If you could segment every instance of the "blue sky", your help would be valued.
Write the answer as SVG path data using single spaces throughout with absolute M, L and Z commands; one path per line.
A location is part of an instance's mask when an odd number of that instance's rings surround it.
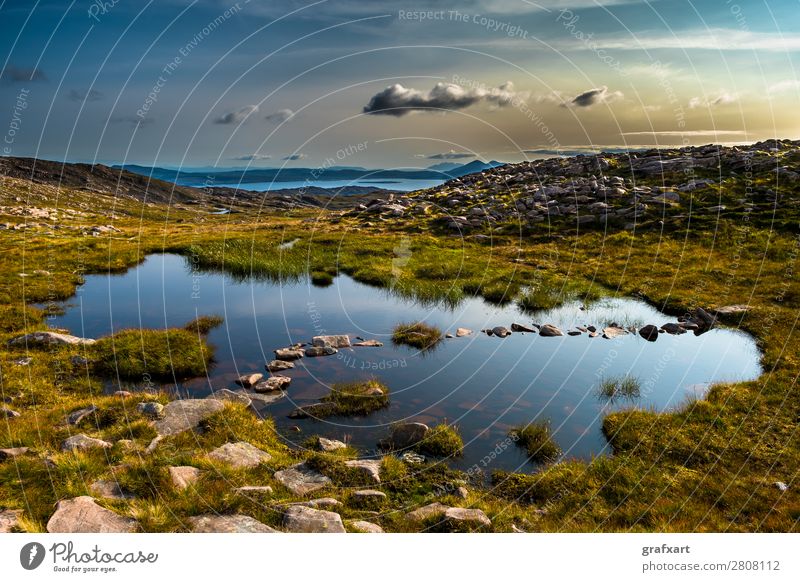
M 445 159 L 468 161 L 474 157 L 517 161 L 545 150 L 662 144 L 754 141 L 771 137 L 800 137 L 800 0 L 609 1 L 605 0 L 492 0 L 407 2 L 331 0 L 321 2 L 217 0 L 138 2 L 0 1 L 0 102 L 13 136 L 6 134 L 4 154 L 73 161 L 198 166 L 318 166 L 327 164 L 420 168 Z

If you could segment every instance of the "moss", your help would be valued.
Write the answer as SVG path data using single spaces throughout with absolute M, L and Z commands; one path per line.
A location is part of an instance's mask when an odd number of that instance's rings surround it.
M 525 426 L 517 427 L 510 432 L 510 436 L 515 439 L 516 444 L 525 449 L 530 459 L 536 462 L 550 462 L 556 460 L 561 453 L 561 449 L 553 439 L 552 436 L 549 422 L 544 421 L 542 422 L 534 422 Z
M 464 445 L 463 441 L 456 427 L 445 423 L 431 427 L 426 434 L 425 438 L 414 447 L 419 453 L 436 457 L 456 457 L 462 454 Z
M 345 383 L 338 383 L 333 385 L 329 394 L 321 398 L 321 402 L 335 405 L 329 408 L 321 407 L 315 410 L 315 415 L 319 416 L 316 411 L 322 411 L 324 416 L 340 415 L 345 416 L 363 416 L 388 406 L 390 402 L 389 389 L 386 385 L 375 379 Z
M 151 329 L 130 329 L 99 339 L 89 350 L 93 373 L 104 376 L 135 380 L 185 378 L 204 375 L 212 359 L 213 352 L 203 339 L 184 329 L 155 330 Z
M 394 327 L 392 338 L 393 343 L 400 345 L 406 345 L 420 349 L 429 349 L 435 346 L 443 337 L 442 331 L 437 327 L 421 322 L 413 323 L 401 323 Z
M 214 315 L 208 316 L 200 316 L 189 322 L 184 327 L 185 330 L 201 335 L 208 335 L 211 330 L 219 326 L 224 322 L 224 318 L 222 316 Z

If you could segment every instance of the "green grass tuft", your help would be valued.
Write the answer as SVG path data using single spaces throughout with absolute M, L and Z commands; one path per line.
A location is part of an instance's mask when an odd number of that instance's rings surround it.
M 510 433 L 512 437 L 516 436 L 516 441 L 517 445 L 523 447 L 532 461 L 541 463 L 550 462 L 557 460 L 561 453 L 561 449 L 552 437 L 549 421 L 532 422 L 526 426 L 513 429 Z
M 406 345 L 420 349 L 429 349 L 435 346 L 443 337 L 442 331 L 438 328 L 421 322 L 403 323 L 399 324 L 394 328 L 392 338 L 393 343 L 400 345 Z
M 331 403 L 336 406 L 330 407 L 330 416 L 338 415 L 345 416 L 362 416 L 388 406 L 390 402 L 388 387 L 376 379 L 344 383 L 338 383 L 333 385 L 329 394 L 322 398 L 320 402 Z M 320 406 L 320 410 L 326 410 Z
M 214 315 L 208 316 L 200 316 L 193 320 L 187 323 L 184 327 L 185 330 L 201 335 L 207 335 L 213 329 L 219 326 L 224 322 L 224 318 L 222 316 Z
M 629 375 L 624 376 L 605 378 L 601 380 L 598 390 L 599 397 L 612 402 L 621 398 L 631 400 L 639 398 L 641 394 L 641 384 L 639 379 Z
M 437 457 L 454 457 L 459 456 L 463 453 L 464 443 L 456 427 L 446 423 L 442 423 L 431 428 L 427 433 L 424 439 L 414 447 L 419 453 Z

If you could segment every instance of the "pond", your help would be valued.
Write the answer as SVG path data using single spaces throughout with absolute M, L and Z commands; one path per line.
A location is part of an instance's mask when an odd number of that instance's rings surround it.
M 711 382 L 755 379 L 760 375 L 759 353 L 752 337 L 736 330 L 717 328 L 698 336 L 691 333 L 675 336 L 662 333 L 654 343 L 632 334 L 610 340 L 583 336 L 543 337 L 530 333 L 515 333 L 503 339 L 480 333 L 480 329 L 509 324 L 552 323 L 566 330 L 576 325 L 633 324 L 662 324 L 676 319 L 634 299 L 610 298 L 584 307 L 577 303 L 534 314 L 524 314 L 514 304 L 500 307 L 472 297 L 455 307 L 423 305 L 339 275 L 329 287 L 319 288 L 306 282 L 278 283 L 259 280 L 238 280 L 219 272 L 197 272 L 183 256 L 151 255 L 142 264 L 121 275 L 90 275 L 51 325 L 69 328 L 73 334 L 96 338 L 124 328 L 159 328 L 180 326 L 199 315 L 223 314 L 225 323 L 211 332 L 208 341 L 216 347 L 216 361 L 207 378 L 193 379 L 168 388 L 186 396 L 202 397 L 219 388 L 235 389 L 234 381 L 241 373 L 264 372 L 265 363 L 273 359 L 273 350 L 323 334 L 344 334 L 382 341 L 385 346 L 344 349 L 334 356 L 300 359 L 296 368 L 285 373 L 293 378 L 286 397 L 260 412 L 274 417 L 280 433 L 295 444 L 315 434 L 348 441 L 363 450 L 372 450 L 394 421 L 413 420 L 430 424 L 445 421 L 457 424 L 466 444 L 464 457 L 453 462 L 456 467 L 531 471 L 537 469 L 516 446 L 501 447 L 511 427 L 535 420 L 548 420 L 566 457 L 587 457 L 608 452 L 601 430 L 602 417 L 610 411 L 628 405 L 661 411 L 682 405 L 689 397 L 702 396 Z M 391 407 L 365 417 L 293 420 L 286 416 L 294 407 L 315 402 L 327 393 L 331 383 L 375 376 L 391 388 Z M 459 326 L 476 330 L 471 336 L 444 340 L 436 350 L 425 352 L 391 343 L 391 331 L 398 322 L 422 320 L 454 333 Z M 632 375 L 641 381 L 641 395 L 635 399 L 610 402 L 598 396 L 598 385 L 603 378 Z

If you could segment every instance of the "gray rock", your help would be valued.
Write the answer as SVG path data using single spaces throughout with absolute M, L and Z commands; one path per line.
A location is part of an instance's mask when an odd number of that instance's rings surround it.
M 219 389 L 205 398 L 223 401 L 227 401 L 242 404 L 245 406 L 251 406 L 252 400 L 249 395 L 243 392 L 236 391 L 232 391 L 228 389 Z
M 460 486 L 455 489 L 454 495 L 463 499 L 467 499 L 469 495 L 469 490 L 464 486 Z
M 274 475 L 275 479 L 295 495 L 302 496 L 323 488 L 331 484 L 331 480 L 326 476 L 312 469 L 303 463 L 300 463 L 283 470 L 277 471 Z
M 248 396 L 252 399 L 253 405 L 264 406 L 270 405 L 284 398 L 287 393 L 280 391 L 268 393 L 249 393 Z
M 462 526 L 460 525 L 472 526 L 491 527 L 491 521 L 482 510 L 456 507 L 451 507 L 445 510 L 444 516 L 445 520 L 452 526 Z
M 602 336 L 607 339 L 613 339 L 628 334 L 627 330 L 621 327 L 614 325 L 604 327 Z
M 493 328 L 492 329 L 492 334 L 499 337 L 504 338 L 511 334 L 511 331 L 506 328 L 507 327 L 501 326 L 497 326 Z
M 10 419 L 19 417 L 20 413 L 14 410 L 4 406 L 0 408 L 0 418 Z
M 248 388 L 253 386 L 257 383 L 263 378 L 263 374 L 259 373 L 251 373 L 240 376 L 235 382 L 237 384 L 243 387 Z
M 258 393 L 266 393 L 283 390 L 287 389 L 291 383 L 291 378 L 286 376 L 272 376 L 254 385 L 253 390 Z
M 0 462 L 8 459 L 12 459 L 26 454 L 30 451 L 29 447 L 15 447 L 13 448 L 6 448 L 0 449 Z
M 197 533 L 279 533 L 278 531 L 248 516 L 239 514 L 233 515 L 213 515 L 209 514 L 187 518 L 192 532 Z
M 353 346 L 358 347 L 381 347 L 384 345 L 382 342 L 372 339 L 368 340 L 363 340 L 352 344 Z
M 74 366 L 86 366 L 89 364 L 89 360 L 85 357 L 76 355 L 71 358 L 70 361 Z
M 323 335 L 321 336 L 316 336 L 312 338 L 312 346 L 317 347 L 322 347 L 329 346 L 335 348 L 342 348 L 351 347 L 351 343 L 349 337 L 346 335 Z
M 188 399 L 172 401 L 164 407 L 164 418 L 156 422 L 154 426 L 159 436 L 169 436 L 197 428 L 202 421 L 224 409 L 223 402 L 213 399 Z
M 667 333 L 673 335 L 678 335 L 686 333 L 686 332 L 678 323 L 674 323 L 670 322 L 662 325 L 661 328 Z
M 384 492 L 376 490 L 366 489 L 364 490 L 359 490 L 352 493 L 351 500 L 354 505 L 361 507 L 379 505 L 386 501 L 387 497 Z
M 11 339 L 8 343 L 9 346 L 38 346 L 61 345 L 91 345 L 97 341 L 93 339 L 82 338 L 75 336 L 53 332 L 43 331 L 28 334 Z
M 330 346 L 311 346 L 305 349 L 305 356 L 310 357 L 318 357 L 334 355 L 338 353 L 338 349 L 334 347 Z
M 467 328 L 457 328 L 456 333 L 456 337 L 463 337 L 471 335 L 473 331 Z
M 22 510 L 0 510 L 0 533 L 11 533 L 18 525 L 20 517 L 22 517 Z
M 123 500 L 133 499 L 134 497 L 131 493 L 124 491 L 119 484 L 119 483 L 113 480 L 98 480 L 91 484 L 89 488 L 92 493 L 98 497 L 110 499 Z
M 300 348 L 289 347 L 291 348 L 283 348 L 275 350 L 274 352 L 276 355 L 276 359 L 286 361 L 291 361 L 295 360 L 300 359 L 304 356 L 304 351 Z
M 650 324 L 648 324 L 639 329 L 639 335 L 648 341 L 654 342 L 658 339 L 659 331 L 657 326 Z
M 51 516 L 47 524 L 47 532 L 52 533 L 132 533 L 136 528 L 136 521 L 119 515 L 98 505 L 93 498 L 85 495 L 71 499 L 66 499 L 58 502 L 55 513 Z
M 294 368 L 295 364 L 289 361 L 279 360 L 273 360 L 266 364 L 266 369 L 270 372 L 276 372 L 283 371 Z
M 405 517 L 411 521 L 418 522 L 426 521 L 426 520 L 443 517 L 446 511 L 451 508 L 438 502 L 435 502 L 419 508 L 406 514 Z
M 62 443 L 61 450 L 65 452 L 72 451 L 83 451 L 98 448 L 111 448 L 113 444 L 99 439 L 89 437 L 82 433 L 70 437 Z
M 536 333 L 538 330 L 528 326 L 521 324 L 515 323 L 511 323 L 511 330 L 515 332 L 519 332 Z
M 168 469 L 170 478 L 173 486 L 177 489 L 182 490 L 187 488 L 194 484 L 199 478 L 201 474 L 201 470 L 191 466 L 170 466 Z
M 398 424 L 393 427 L 391 434 L 382 444 L 387 448 L 396 450 L 409 448 L 414 446 L 424 439 L 430 429 L 423 423 L 412 422 Z
M 235 468 L 251 468 L 271 460 L 271 455 L 267 453 L 247 442 L 242 441 L 234 443 L 227 443 L 211 451 L 207 456 L 212 460 L 225 463 Z
M 555 337 L 564 335 L 562 331 L 558 327 L 551 324 L 545 324 L 540 327 L 539 332 L 540 336 L 549 337 Z
M 582 335 L 582 332 L 581 331 L 576 329 L 577 330 L 569 330 L 567 333 L 568 336 L 578 336 Z
M 337 450 L 342 449 L 347 447 L 346 443 L 337 440 L 320 437 L 319 436 L 317 446 L 321 451 L 330 452 Z
M 340 517 L 338 513 L 296 505 L 287 508 L 284 514 L 283 521 L 283 526 L 287 532 L 300 533 L 347 533 Z
M 774 485 L 779 491 L 783 492 L 788 491 L 789 487 L 786 483 L 781 481 L 778 481 L 774 483 Z
M 21 357 L 23 358 L 18 358 L 14 360 L 13 361 L 14 364 L 18 366 L 26 366 L 33 362 L 33 358 L 31 357 Z
M 273 494 L 273 488 L 270 486 L 242 486 L 244 487 L 239 487 L 233 490 L 236 493 L 251 498 L 263 497 L 264 496 L 269 496 Z
M 751 309 L 748 305 L 740 305 L 733 305 L 725 306 L 715 309 L 714 313 L 718 315 L 729 315 L 745 313 Z
M 151 419 L 160 419 L 164 417 L 164 405 L 157 402 L 140 402 L 137 406 L 137 411 Z
M 381 461 L 375 460 L 358 459 L 356 460 L 345 461 L 346 466 L 359 470 L 376 483 L 381 483 L 380 472 Z
M 71 425 L 76 425 L 80 424 L 83 420 L 98 410 L 96 406 L 92 405 L 92 406 L 84 408 L 79 409 L 71 412 L 67 417 L 67 423 Z
M 366 521 L 358 520 L 348 522 L 348 525 L 353 529 L 360 533 L 385 533 L 383 529 L 379 525 Z

